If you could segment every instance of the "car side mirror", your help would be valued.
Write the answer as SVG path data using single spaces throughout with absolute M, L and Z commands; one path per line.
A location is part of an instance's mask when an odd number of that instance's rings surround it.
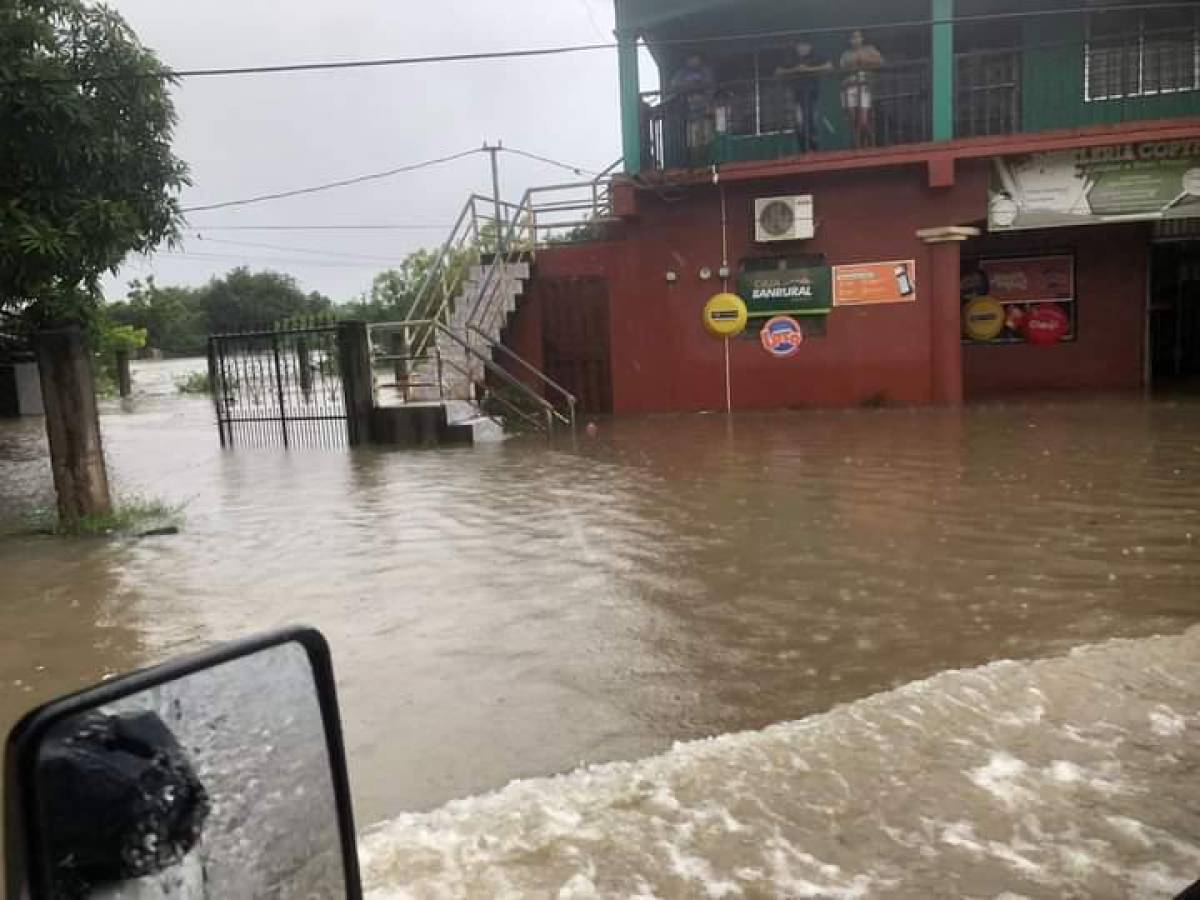
M 361 898 L 355 834 L 330 654 L 324 638 L 315 629 L 297 628 L 228 644 L 115 679 L 32 710 L 10 732 L 5 753 L 5 847 L 7 896 L 16 900 L 99 900 L 162 897 L 202 900 L 221 898 Z

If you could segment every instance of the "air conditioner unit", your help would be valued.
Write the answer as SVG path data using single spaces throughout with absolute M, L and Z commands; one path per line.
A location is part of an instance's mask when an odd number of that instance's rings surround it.
M 811 195 L 795 195 L 754 199 L 755 241 L 761 243 L 810 239 L 814 236 L 813 199 Z

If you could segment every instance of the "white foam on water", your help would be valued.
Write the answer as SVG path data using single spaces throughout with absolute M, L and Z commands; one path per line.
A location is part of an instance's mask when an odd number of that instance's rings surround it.
M 1186 727 L 1186 719 L 1167 707 L 1160 706 L 1149 713 L 1149 718 L 1151 729 L 1156 735 L 1165 736 L 1177 736 L 1182 735 Z
M 802 720 L 688 743 L 648 759 L 583 768 L 565 775 L 514 782 L 495 793 L 458 800 L 430 813 L 402 815 L 369 831 L 361 841 L 364 881 L 371 899 L 466 897 L 707 897 L 922 898 L 935 896 L 1149 898 L 1170 897 L 1200 876 L 1200 790 L 1194 779 L 1200 753 L 1186 738 L 1200 722 L 1200 627 L 1175 637 L 1114 641 L 1044 661 L 996 663 L 976 669 L 948 672 Z
M 1029 791 L 1018 784 L 1029 767 L 1024 762 L 1005 752 L 999 751 L 991 754 L 987 764 L 971 771 L 968 776 L 972 782 L 1000 799 L 1011 807 L 1018 805 L 1028 799 Z

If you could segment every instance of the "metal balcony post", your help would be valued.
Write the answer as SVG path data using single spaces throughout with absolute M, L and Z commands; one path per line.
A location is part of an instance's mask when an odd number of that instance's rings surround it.
M 937 140 L 948 140 L 954 138 L 954 78 L 955 74 L 954 39 L 954 0 L 931 0 L 933 26 L 932 51 L 932 139 Z
M 638 65 L 638 53 L 636 36 L 622 33 L 618 38 L 618 65 L 622 135 L 622 145 L 626 172 L 632 175 L 640 172 L 642 160 L 641 142 L 640 81 Z

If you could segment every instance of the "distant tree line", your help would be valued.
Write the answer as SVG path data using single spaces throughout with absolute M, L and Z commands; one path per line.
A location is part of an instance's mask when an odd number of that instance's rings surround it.
M 153 277 L 132 282 L 126 299 L 106 304 L 103 313 L 108 328 L 126 327 L 145 332 L 145 346 L 175 356 L 204 354 L 208 335 L 268 328 L 285 322 L 314 317 L 387 321 L 407 318 L 434 257 L 431 251 L 421 250 L 409 255 L 398 268 L 382 271 L 374 277 L 370 290 L 350 301 L 336 303 L 319 292 L 304 292 L 292 276 L 274 271 L 253 271 L 240 266 L 200 287 L 160 286 Z

